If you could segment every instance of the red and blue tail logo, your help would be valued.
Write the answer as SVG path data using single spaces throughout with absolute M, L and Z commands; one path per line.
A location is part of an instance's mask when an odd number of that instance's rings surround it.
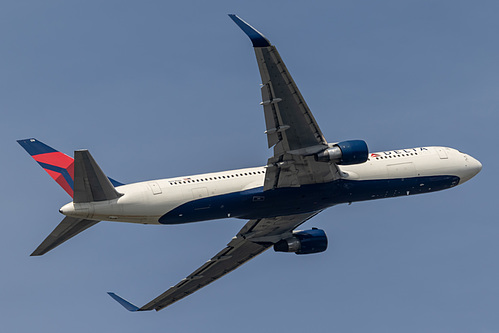
M 38 164 L 73 198 L 74 176 L 74 159 L 56 150 L 33 138 L 16 141 L 38 162 Z

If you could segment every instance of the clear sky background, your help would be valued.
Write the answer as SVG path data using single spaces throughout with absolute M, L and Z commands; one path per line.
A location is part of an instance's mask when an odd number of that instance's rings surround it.
M 0 325 L 2 332 L 310 332 L 499 332 L 499 222 L 497 217 L 499 93 L 498 1 L 252 1 L 3 1 L 0 7 L 0 140 L 2 148 L 1 205 L 3 215 L 0 236 Z M 331 243 L 326 253 L 304 256 L 269 251 L 220 280 L 160 312 L 129 313 L 105 293 L 112 290 L 140 306 L 178 282 L 224 247 L 246 221 L 231 219 L 176 226 L 147 226 L 103 221 L 43 257 L 28 256 L 62 219 L 57 210 L 70 199 L 14 140 L 35 137 L 67 153 L 83 148 L 89 149 L 104 171 L 119 181 L 130 182 L 263 165 L 272 152 L 266 148 L 265 127 L 259 87 L 260 79 L 251 42 L 226 14 L 234 12 L 265 34 L 277 47 L 328 140 L 365 139 L 373 151 L 434 145 L 449 146 L 471 154 L 483 163 L 483 170 L 476 178 L 456 189 L 425 195 L 360 203 L 330 208 L 304 225 L 325 229 Z

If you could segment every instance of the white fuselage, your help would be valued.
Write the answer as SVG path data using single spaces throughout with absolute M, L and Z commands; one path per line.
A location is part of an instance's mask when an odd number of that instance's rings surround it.
M 115 200 L 87 203 L 68 203 L 59 210 L 65 215 L 100 220 L 117 221 L 148 224 L 168 224 L 169 212 L 175 212 L 176 223 L 182 223 L 182 207 L 192 210 L 195 217 L 184 222 L 191 222 L 215 218 L 232 217 L 246 218 L 252 214 L 242 212 L 243 207 L 255 210 L 254 206 L 237 206 L 237 215 L 233 215 L 230 211 L 224 209 L 224 200 L 234 200 L 239 194 L 249 194 L 253 196 L 252 202 L 260 200 L 266 192 L 256 193 L 263 190 L 266 166 L 241 169 L 141 182 L 120 186 L 115 189 L 124 195 Z M 415 186 L 403 190 L 407 195 L 434 191 L 455 186 L 469 180 L 481 170 L 481 164 L 474 158 L 455 149 L 444 147 L 424 147 L 372 153 L 366 163 L 339 167 L 342 182 L 360 182 L 371 181 L 369 189 L 373 188 L 373 194 L 367 197 L 355 192 L 352 202 L 401 195 L 380 195 L 383 191 L 383 180 L 387 181 L 387 185 L 393 192 L 393 180 L 405 180 L 410 179 L 426 190 L 421 191 Z M 433 189 L 424 182 L 437 176 L 452 176 L 455 180 L 446 187 Z M 310 207 L 310 212 L 336 204 L 350 201 L 339 197 L 324 206 Z M 262 214 L 272 214 L 268 207 Z M 214 208 L 220 211 L 213 215 Z M 204 208 L 207 218 L 203 218 Z M 293 190 L 288 188 L 287 195 Z M 287 200 L 284 195 L 281 200 Z M 190 203 L 200 203 L 197 206 Z M 158 221 L 163 217 L 162 223 Z

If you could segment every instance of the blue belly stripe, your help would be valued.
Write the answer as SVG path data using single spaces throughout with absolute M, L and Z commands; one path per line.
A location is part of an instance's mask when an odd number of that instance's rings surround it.
M 253 219 L 311 212 L 323 209 L 337 204 L 387 198 L 433 192 L 454 187 L 459 183 L 459 177 L 450 175 L 446 176 L 437 176 L 359 181 L 342 179 L 327 183 L 307 185 L 294 188 L 281 188 L 267 191 L 263 191 L 263 187 L 193 200 L 178 207 L 163 215 L 158 221 L 163 224 L 178 224 L 233 217 L 244 219 Z

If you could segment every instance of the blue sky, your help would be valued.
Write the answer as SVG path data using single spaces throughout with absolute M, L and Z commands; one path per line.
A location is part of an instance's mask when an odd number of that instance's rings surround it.
M 499 263 L 499 227 L 496 214 L 498 181 L 496 176 L 499 115 L 499 47 L 497 41 L 499 4 L 495 1 L 298 1 L 135 2 L 109 1 L 4 1 L 0 7 L 0 138 L 3 148 L 1 203 L 4 213 L 0 238 L 2 265 L 0 303 L 3 330 L 19 332 L 49 331 L 58 332 L 133 332 L 142 331 L 199 332 L 307 331 L 311 329 L 344 332 L 496 332 L 499 328 Z M 305 224 L 325 229 L 331 243 L 326 253 L 307 256 L 268 252 L 206 288 L 160 312 L 130 314 L 106 295 L 112 290 L 141 306 L 167 289 L 217 253 L 246 222 L 234 219 L 163 227 L 108 222 L 97 225 L 41 258 L 28 256 L 62 219 L 57 210 L 70 199 L 14 141 L 33 136 L 69 154 L 75 149 L 88 148 L 107 175 L 125 183 L 265 164 L 272 151 L 267 150 L 259 88 L 260 80 L 250 41 L 225 14 L 236 13 L 266 35 L 276 45 L 328 140 L 365 139 L 373 151 L 433 145 L 450 146 L 473 155 L 485 165 L 476 179 L 448 191 L 413 197 L 369 202 L 331 208 Z

